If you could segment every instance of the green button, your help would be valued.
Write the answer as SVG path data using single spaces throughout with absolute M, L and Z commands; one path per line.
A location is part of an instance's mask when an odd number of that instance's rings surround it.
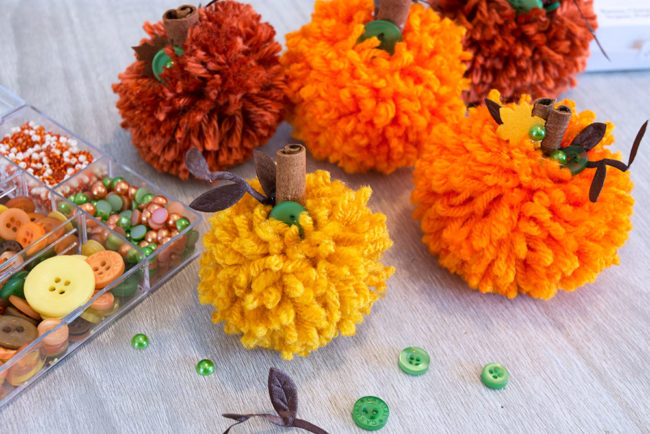
M 589 160 L 587 154 L 582 147 L 574 145 L 562 149 L 566 156 L 566 163 L 565 167 L 569 169 L 574 176 L 582 172 L 586 167 Z
M 20 276 L 14 275 L 14 277 L 10 278 L 4 285 L 0 291 L 0 298 L 9 299 L 10 296 L 13 295 L 24 299 L 24 289 L 25 277 L 21 275 Z
M 165 83 L 159 75 L 163 72 L 163 68 L 168 68 L 173 67 L 174 63 L 170 56 L 165 53 L 165 47 L 157 52 L 152 61 L 152 70 L 155 76 L 160 82 Z M 178 56 L 183 55 L 184 51 L 181 47 L 173 46 L 175 52 Z
M 365 24 L 365 31 L 361 36 L 357 42 L 361 42 L 372 37 L 377 37 L 380 41 L 379 48 L 384 50 L 391 54 L 394 54 L 394 50 L 396 43 L 402 41 L 402 34 L 399 28 L 392 22 L 384 20 L 374 20 Z
M 357 400 L 353 408 L 352 414 L 354 422 L 361 428 L 370 431 L 378 430 L 382 428 L 386 425 L 389 415 L 389 409 L 386 403 L 378 397 L 370 396 L 366 396 Z
M 421 375 L 427 372 L 430 362 L 430 357 L 424 349 L 417 347 L 407 347 L 400 354 L 398 362 L 400 368 L 406 373 L 410 375 Z
M 269 217 L 283 222 L 288 225 L 295 225 L 299 227 L 302 235 L 302 229 L 299 224 L 299 217 L 301 213 L 306 212 L 306 210 L 303 206 L 298 203 L 291 201 L 285 201 L 275 206 L 270 213 Z
M 519 13 L 526 13 L 535 8 L 543 8 L 543 4 L 541 0 L 508 0 L 512 7 Z
M 560 2 L 555 2 L 545 6 L 545 10 L 548 12 L 551 12 L 555 10 L 560 7 Z
M 491 363 L 486 365 L 485 365 L 482 371 L 481 378 L 483 384 L 489 388 L 494 389 L 500 389 L 504 388 L 507 384 L 509 379 L 509 373 L 507 369 L 501 365 L 496 363 Z

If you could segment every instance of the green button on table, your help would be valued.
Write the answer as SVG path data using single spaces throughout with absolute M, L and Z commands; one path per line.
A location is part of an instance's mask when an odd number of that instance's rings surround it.
M 430 357 L 424 349 L 417 347 L 406 347 L 400 354 L 398 361 L 399 367 L 406 373 L 410 375 L 421 375 L 427 372 L 430 362 Z
M 482 371 L 481 379 L 484 385 L 492 389 L 500 389 L 504 388 L 507 384 L 509 379 L 509 373 L 507 369 L 503 366 L 497 363 L 490 363 L 485 365 Z
M 386 425 L 389 415 L 389 407 L 384 401 L 377 397 L 373 396 L 365 396 L 356 401 L 352 414 L 354 422 L 361 428 L 365 430 L 372 431 L 381 429 Z

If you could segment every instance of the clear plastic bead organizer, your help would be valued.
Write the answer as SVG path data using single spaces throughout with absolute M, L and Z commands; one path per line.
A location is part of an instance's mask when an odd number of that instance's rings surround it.
M 0 258 L 0 289 L 15 276 L 23 276 L 43 260 L 58 255 L 80 255 L 82 246 L 89 240 L 95 240 L 108 250 L 118 251 L 125 257 L 126 251 L 131 253 L 122 276 L 96 292 L 89 301 L 62 318 L 59 325 L 18 349 L 14 355 L 5 360 L 0 357 L 0 409 L 45 375 L 46 372 L 132 308 L 199 255 L 197 244 L 200 235 L 196 229 L 202 217 L 187 206 L 124 166 L 117 163 L 101 150 L 88 143 L 0 86 L 0 141 L 17 132 L 24 126 L 35 128 L 41 125 L 47 132 L 62 136 L 74 144 L 75 149 L 86 151 L 92 158 L 83 159 L 86 165 L 74 173 L 67 174 L 59 183 L 45 182 L 5 155 L 0 155 L 0 204 L 4 205 L 13 198 L 24 196 L 31 198 L 35 205 L 34 213 L 56 217 L 61 224 L 55 225 L 41 237 L 19 251 Z M 120 177 L 132 187 L 141 188 L 153 196 L 162 195 L 178 210 L 182 209 L 182 216 L 190 223 L 180 230 L 173 231 L 151 252 L 129 238 L 124 230 L 90 214 L 72 201 L 74 195 L 88 190 L 94 182 Z M 109 311 L 99 311 L 90 307 L 98 298 L 109 292 L 113 295 L 114 305 Z M 53 349 L 49 337 L 64 327 L 68 328 L 68 342 Z

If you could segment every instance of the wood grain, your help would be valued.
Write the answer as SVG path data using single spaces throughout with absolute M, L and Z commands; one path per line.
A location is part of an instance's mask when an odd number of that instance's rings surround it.
M 226 336 L 221 326 L 210 325 L 210 308 L 197 304 L 197 263 L 192 264 L 117 323 L 55 369 L 0 413 L 1 433 L 72 432 L 119 433 L 166 432 L 221 433 L 229 424 L 220 413 L 272 411 L 266 390 L 266 377 L 270 365 L 287 371 L 298 384 L 300 400 L 299 415 L 335 433 L 359 432 L 349 415 L 357 397 L 377 394 L 389 404 L 391 413 L 386 433 L 481 432 L 650 432 L 649 322 L 650 236 L 650 144 L 643 145 L 632 170 L 637 203 L 629 242 L 620 250 L 621 266 L 606 270 L 595 283 L 545 302 L 522 297 L 513 300 L 471 292 L 463 281 L 440 267 L 422 243 L 410 200 L 411 170 L 401 170 L 388 177 L 374 174 L 348 176 L 336 167 L 308 158 L 307 170 L 327 169 L 354 188 L 368 184 L 374 189 L 371 206 L 386 213 L 395 244 L 384 260 L 397 268 L 387 292 L 353 338 L 339 338 L 309 357 L 287 362 L 271 351 L 245 351 L 236 337 Z M 133 59 L 131 48 L 143 37 L 142 22 L 156 20 L 164 10 L 179 5 L 171 0 L 3 0 L 1 20 L 0 82 L 46 113 L 186 202 L 206 189 L 201 182 L 183 182 L 157 173 L 139 158 L 120 122 L 110 85 Z M 579 109 L 589 108 L 616 124 L 617 147 L 626 156 L 641 122 L 648 118 L 649 72 L 584 75 L 578 87 L 565 95 L 575 100 Z M 283 35 L 308 21 L 314 2 L 305 0 L 258 0 L 250 3 Z M 433 359 L 430 371 L 422 377 L 408 377 L 399 370 L 396 359 L 401 349 L 412 344 L 426 348 Z M 508 388 L 495 392 L 480 385 L 481 366 L 494 360 L 506 365 L 512 374 Z M 290 140 L 291 127 L 284 124 L 263 151 L 271 155 Z M 217 365 L 216 375 L 206 378 L 196 375 L 194 365 L 201 358 L 211 358 Z M 128 346 L 132 335 L 146 332 L 152 341 L 147 351 L 135 352 Z M 287 432 L 254 420 L 232 431 L 236 432 Z M 234 169 L 241 176 L 255 176 L 251 161 Z

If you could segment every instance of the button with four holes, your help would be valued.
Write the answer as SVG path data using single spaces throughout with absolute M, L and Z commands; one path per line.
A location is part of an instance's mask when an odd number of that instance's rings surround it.
M 89 256 L 86 260 L 94 273 L 95 288 L 100 289 L 105 287 L 122 275 L 125 269 L 125 265 L 122 256 L 117 252 L 109 250 L 103 250 L 95 253 Z
M 400 354 L 398 361 L 399 367 L 406 373 L 410 375 L 422 375 L 427 371 L 430 363 L 430 357 L 424 349 L 417 347 L 406 347 Z
M 44 318 L 62 318 L 91 299 L 95 288 L 95 278 L 91 266 L 78 256 L 56 256 L 42 262 L 32 269 L 25 280 L 24 289 L 25 298 L 33 310 L 37 312 Z
M 509 373 L 507 369 L 503 366 L 497 363 L 490 363 L 485 365 L 482 371 L 481 378 L 483 384 L 489 388 L 494 389 L 500 389 L 504 388 L 507 384 L 509 379 Z
M 372 431 L 381 429 L 386 425 L 389 415 L 389 407 L 384 401 L 377 397 L 373 396 L 366 396 L 357 400 L 353 408 L 352 414 L 354 422 L 361 428 L 365 430 Z

